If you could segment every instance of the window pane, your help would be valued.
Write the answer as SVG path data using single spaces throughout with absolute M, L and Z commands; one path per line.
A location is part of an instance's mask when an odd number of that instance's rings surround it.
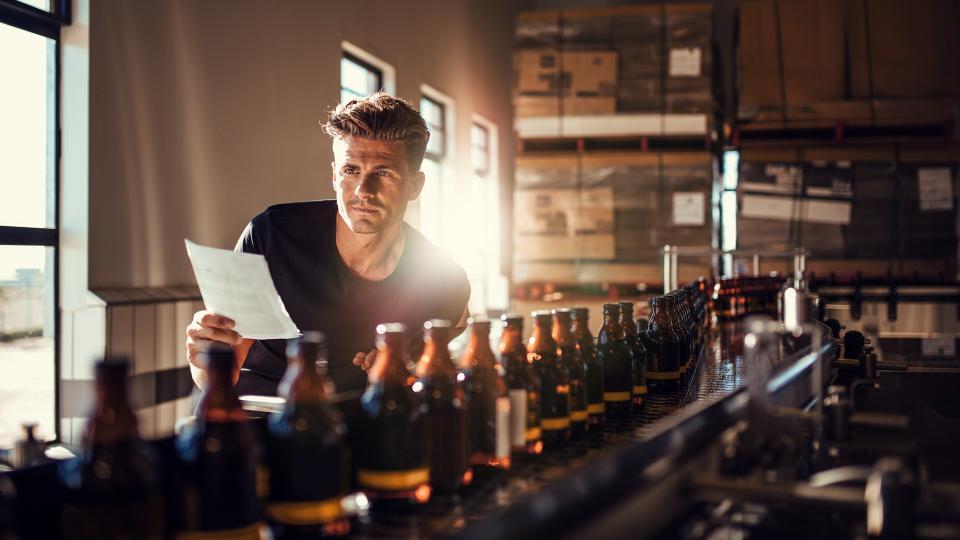
M 422 98 L 421 101 L 420 112 L 426 122 L 429 126 L 443 128 L 443 109 L 441 105 L 428 98 Z
M 427 154 L 435 156 L 444 156 L 445 141 L 444 132 L 440 130 L 432 129 L 429 131 L 431 131 L 426 150 Z
M 341 87 L 342 91 L 348 91 L 358 97 L 364 97 L 374 93 L 380 89 L 380 74 L 344 56 L 341 60 Z
M 53 227 L 55 222 L 54 173 L 55 169 L 53 101 L 55 93 L 55 45 L 53 40 L 0 23 L 0 73 L 5 74 L 0 85 L 0 194 L 0 225 L 31 227 Z
M 723 152 L 723 183 L 724 189 L 730 190 L 737 189 L 738 183 L 739 151 L 732 150 Z
M 487 129 L 474 123 L 471 127 L 471 144 L 476 147 L 487 148 L 488 144 L 487 140 L 488 136 Z
M 721 220 L 722 236 L 721 249 L 726 250 L 734 250 L 737 246 L 737 193 L 734 191 L 726 191 L 722 193 L 721 204 Z
M 17 0 L 23 3 L 46 11 L 51 11 L 51 0 Z
M 0 374 L 0 401 L 3 405 L 3 412 L 0 416 L 0 446 L 5 446 L 20 436 L 21 424 L 27 422 L 37 423 L 42 436 L 49 439 L 55 437 L 54 398 L 55 332 L 54 287 L 54 248 L 39 246 L 0 246 Z

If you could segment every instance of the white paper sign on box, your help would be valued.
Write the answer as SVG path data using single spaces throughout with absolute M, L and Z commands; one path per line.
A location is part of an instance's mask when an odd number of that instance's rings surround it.
M 700 47 L 688 47 L 684 48 L 671 48 L 669 59 L 669 76 L 674 77 L 699 77 L 701 74 L 701 61 L 702 53 Z
M 703 192 L 675 192 L 673 195 L 673 224 L 680 226 L 701 226 L 705 224 L 704 205 L 705 207 L 705 197 Z
M 918 173 L 918 179 L 920 206 L 921 211 L 951 210 L 953 206 L 953 181 L 950 168 L 940 167 L 936 168 L 919 168 Z

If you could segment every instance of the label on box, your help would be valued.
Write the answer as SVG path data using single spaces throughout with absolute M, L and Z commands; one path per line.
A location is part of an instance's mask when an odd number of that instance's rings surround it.
M 673 224 L 680 226 L 701 226 L 705 224 L 704 208 L 705 204 L 705 197 L 703 192 L 675 192 L 673 195 Z
M 671 48 L 669 59 L 669 76 L 674 77 L 699 77 L 701 74 L 701 59 L 702 53 L 700 47 L 686 47 L 682 48 Z
M 955 341 L 953 337 L 948 338 L 926 338 L 922 339 L 922 356 L 927 357 L 955 357 Z
M 938 168 L 919 168 L 918 173 L 920 211 L 928 211 L 949 210 L 953 209 L 953 181 L 950 168 L 942 167 Z

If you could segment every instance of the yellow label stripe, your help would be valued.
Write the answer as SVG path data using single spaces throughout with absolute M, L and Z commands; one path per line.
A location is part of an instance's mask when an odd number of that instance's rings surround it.
M 542 418 L 541 425 L 542 429 L 546 431 L 554 431 L 566 429 L 570 428 L 570 416 L 565 417 L 555 418 Z
M 530 441 L 534 441 L 538 440 L 542 438 L 542 431 L 540 427 L 530 428 L 525 431 L 525 440 L 529 442 Z
M 343 516 L 343 511 L 340 497 L 318 501 L 296 502 L 271 502 L 267 504 L 265 509 L 268 517 L 275 522 L 292 525 L 305 525 L 329 523 Z
M 588 414 L 600 414 L 605 411 L 605 407 L 603 402 L 596 403 L 588 404 L 587 410 Z
M 635 395 L 639 395 L 646 394 L 647 392 L 647 386 L 645 385 L 636 385 L 638 386 L 633 386 L 633 394 Z
M 603 396 L 605 402 L 616 402 L 629 401 L 631 398 L 631 392 L 627 391 L 623 392 L 604 392 Z
M 588 414 L 588 410 L 584 409 L 584 410 L 571 411 L 570 418 L 571 422 L 579 422 L 586 421 Z
M 259 540 L 261 536 L 260 532 L 261 526 L 260 522 L 248 526 L 239 528 L 213 531 L 180 531 L 174 536 L 178 540 Z
M 647 371 L 647 379 L 660 380 L 665 380 L 678 379 L 680 376 L 680 371 L 660 372 L 653 372 Z
M 387 471 L 359 469 L 357 472 L 357 480 L 359 485 L 365 488 L 391 490 L 401 490 L 414 489 L 429 482 L 429 468 L 397 471 Z

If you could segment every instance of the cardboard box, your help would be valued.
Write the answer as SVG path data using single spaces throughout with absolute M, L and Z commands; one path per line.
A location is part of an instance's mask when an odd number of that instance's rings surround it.
M 515 116 L 519 118 L 588 115 L 597 115 L 614 114 L 616 110 L 616 98 L 612 96 L 568 97 L 520 95 L 514 98 L 514 106 Z
M 517 50 L 516 55 L 516 90 L 521 94 L 555 95 L 585 97 L 614 96 L 616 92 L 617 78 L 617 53 L 608 51 L 567 51 L 561 52 L 554 50 Z
M 849 58 L 850 79 L 853 97 L 885 99 L 933 97 L 957 97 L 960 92 L 960 52 L 957 5 L 953 0 L 915 0 L 908 2 L 897 0 L 844 0 L 843 6 Z

